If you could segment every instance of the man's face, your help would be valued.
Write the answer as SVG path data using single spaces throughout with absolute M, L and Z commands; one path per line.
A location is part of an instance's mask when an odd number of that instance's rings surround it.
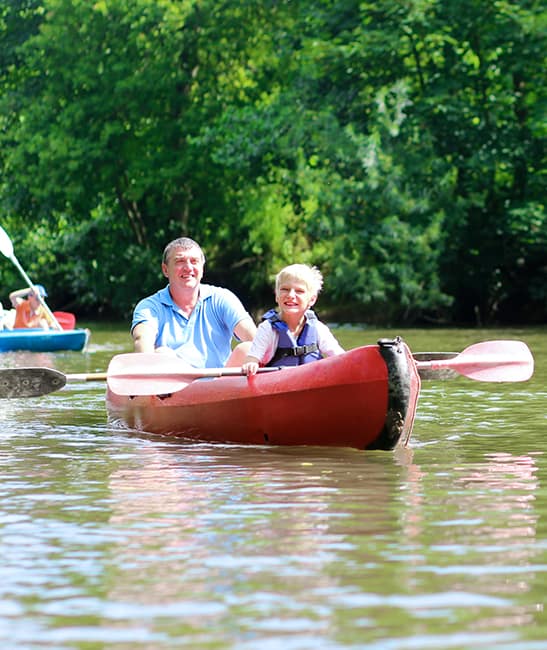
M 200 248 L 194 247 L 188 249 L 176 248 L 170 252 L 167 262 L 162 264 L 162 269 L 164 274 L 168 279 L 171 286 L 182 288 L 194 288 L 199 285 L 203 276 L 204 262 Z

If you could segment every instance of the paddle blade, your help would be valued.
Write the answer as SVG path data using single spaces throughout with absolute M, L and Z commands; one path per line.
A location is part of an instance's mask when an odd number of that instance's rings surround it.
M 76 321 L 76 317 L 73 313 L 60 311 L 54 311 L 53 314 L 55 318 L 63 330 L 70 330 L 74 329 Z
M 155 353 L 129 353 L 114 356 L 110 361 L 107 371 L 107 383 L 110 390 L 119 395 L 161 395 L 173 393 L 183 389 L 193 380 L 204 375 L 184 362 L 178 357 L 167 354 Z
M 64 374 L 56 370 L 39 367 L 34 368 L 0 368 L 0 398 L 18 398 L 42 396 L 60 389 L 66 384 L 66 378 Z
M 177 376 L 184 375 L 189 372 L 200 372 L 200 369 L 194 368 L 173 354 L 152 352 L 152 353 L 136 353 L 116 354 L 111 360 L 108 367 L 107 374 L 109 379 L 117 377 L 153 377 L 171 374 Z
M 182 390 L 187 387 L 196 377 L 187 378 L 179 376 L 164 375 L 162 376 L 151 376 L 146 378 L 135 376 L 125 377 L 121 376 L 107 377 L 107 385 L 112 392 L 118 395 L 130 396 L 151 395 L 169 395 Z
M 502 340 L 500 341 L 487 341 L 470 346 L 454 358 L 448 359 L 442 359 L 416 363 L 418 370 L 437 370 L 450 369 L 468 378 L 480 381 L 501 382 L 519 382 L 528 380 L 532 376 L 534 368 L 534 361 L 531 353 L 525 342 L 510 340 Z
M 0 252 L 6 257 L 11 259 L 13 256 L 13 245 L 11 240 L 4 229 L 0 225 Z
M 111 360 L 107 372 L 107 382 L 111 391 L 119 395 L 135 396 L 140 395 L 163 395 L 176 392 L 185 388 L 195 379 L 229 376 L 245 376 L 240 367 L 218 368 L 207 368 L 199 369 L 191 367 L 178 357 L 169 354 L 155 353 L 128 353 L 114 356 Z M 278 367 L 259 368 L 258 373 L 265 373 L 280 370 Z
M 119 395 L 133 396 L 138 395 L 164 395 L 179 391 L 186 387 L 194 378 L 187 378 L 184 373 L 190 371 L 191 367 L 184 363 L 180 358 L 166 354 L 154 353 L 130 353 L 113 356 L 107 370 L 107 385 L 112 392 Z

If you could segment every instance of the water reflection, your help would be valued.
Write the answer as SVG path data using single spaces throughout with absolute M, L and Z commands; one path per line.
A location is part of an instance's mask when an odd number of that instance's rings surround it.
M 237 592 L 245 593 L 253 583 L 258 593 L 263 592 L 261 608 L 265 608 L 266 594 L 311 592 L 329 586 L 335 588 L 339 580 L 332 568 L 340 559 L 338 554 L 355 551 L 360 536 L 393 534 L 393 521 L 389 513 L 391 503 L 398 489 L 399 473 L 405 474 L 412 457 L 411 450 L 401 450 L 392 456 L 382 455 L 366 460 L 362 454 L 344 450 L 333 456 L 317 449 L 303 453 L 294 449 L 280 452 L 272 450 L 220 448 L 182 449 L 177 444 L 144 449 L 137 467 L 120 469 L 111 474 L 109 484 L 113 497 L 111 524 L 128 530 L 129 539 L 116 549 L 110 561 L 119 570 L 112 574 L 111 595 L 123 600 L 136 597 L 140 603 L 157 603 L 185 597 L 190 589 L 193 603 L 201 600 L 225 604 L 215 615 L 225 616 L 238 602 Z M 154 576 L 154 588 L 134 593 L 133 570 L 147 581 Z M 289 598 L 277 616 L 281 622 L 293 614 Z
M 114 499 L 110 523 L 127 531 L 128 539 L 111 551 L 109 595 L 117 600 L 135 600 L 141 604 L 185 601 L 191 589 L 193 604 L 220 627 L 242 607 L 246 608 L 247 624 L 254 629 L 259 621 L 269 620 L 268 634 L 282 635 L 289 619 L 294 633 L 307 631 L 319 609 L 324 632 L 337 636 L 339 618 L 358 631 L 364 607 L 373 622 L 386 604 L 405 613 L 408 629 L 417 631 L 423 617 L 437 617 L 440 607 L 454 612 L 482 608 L 485 629 L 504 628 L 508 616 L 521 625 L 532 622 L 541 603 L 521 607 L 514 597 L 531 589 L 535 574 L 521 569 L 523 564 L 535 562 L 536 515 L 533 495 L 538 486 L 534 456 L 516 457 L 496 453 L 472 467 L 456 467 L 435 506 L 438 475 L 415 464 L 412 449 L 399 450 L 392 456 L 342 452 L 334 457 L 316 451 L 304 457 L 299 451 L 243 450 L 185 450 L 169 445 L 144 451 L 137 467 L 112 472 L 109 484 Z M 135 584 L 131 573 L 136 570 L 149 587 L 142 592 Z M 422 597 L 429 593 L 445 594 L 437 600 Z
M 0 640 L 5 648 L 107 647 L 112 648 L 259 648 L 400 650 L 406 648 L 493 648 L 507 650 L 537 650 L 547 637 L 547 618 L 543 609 L 547 568 L 544 523 L 547 516 L 544 364 L 538 363 L 539 375 L 529 384 L 493 386 L 462 380 L 424 384 L 411 446 L 391 453 L 311 448 L 258 448 L 189 444 L 109 429 L 104 408 L 104 385 L 76 384 L 38 400 L 5 400 L 0 411 Z M 112 352 L 100 342 L 96 352 L 53 359 L 64 373 L 104 370 Z M 411 344 L 418 349 L 460 349 L 483 336 L 455 345 L 449 340 Z
M 479 593 L 502 599 L 490 613 L 484 612 L 480 619 L 480 628 L 489 629 L 533 625 L 542 617 L 544 610 L 543 598 L 538 592 L 538 583 L 547 569 L 544 544 L 539 543 L 537 529 L 539 514 L 536 508 L 537 492 L 540 487 L 538 477 L 537 454 L 515 455 L 504 453 L 485 454 L 481 463 L 455 465 L 449 473 L 444 466 L 432 472 L 422 472 L 412 484 L 412 503 L 419 504 L 424 493 L 432 497 L 439 495 L 433 508 L 430 503 L 426 509 L 426 519 L 422 520 L 418 510 L 407 514 L 408 524 L 405 529 L 412 549 L 423 549 L 422 553 L 412 552 L 413 582 L 425 589 L 442 581 L 445 591 L 466 594 Z M 528 604 L 521 604 L 524 595 Z
M 56 362 L 56 355 L 52 353 L 42 352 L 14 351 L 12 352 L 5 352 L 0 354 L 0 367 L 7 368 L 32 367 L 54 367 Z

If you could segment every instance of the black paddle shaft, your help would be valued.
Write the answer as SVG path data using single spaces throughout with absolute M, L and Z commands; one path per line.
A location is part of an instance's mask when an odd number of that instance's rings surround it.
M 0 398 L 21 398 L 42 396 L 60 389 L 66 384 L 66 375 L 54 369 L 38 367 L 31 367 L 27 368 L 0 368 Z

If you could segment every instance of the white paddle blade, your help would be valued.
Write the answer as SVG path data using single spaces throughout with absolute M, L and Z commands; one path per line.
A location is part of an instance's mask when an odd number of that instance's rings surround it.
M 13 256 L 13 246 L 12 242 L 10 238 L 1 225 L 0 228 L 0 252 L 6 257 L 11 259 Z

